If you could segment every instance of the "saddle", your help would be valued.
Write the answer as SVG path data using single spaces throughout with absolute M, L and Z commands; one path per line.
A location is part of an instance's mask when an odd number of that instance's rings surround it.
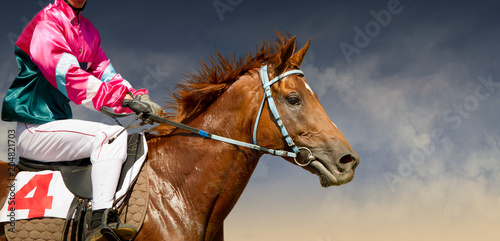
M 22 220 L 16 220 L 16 230 L 25 229 L 20 232 L 8 232 L 6 224 L 5 231 L 8 240 L 47 240 L 47 237 L 53 237 L 58 240 L 83 240 L 87 231 L 91 216 L 91 208 L 90 204 L 92 197 L 91 172 L 92 165 L 89 158 L 78 160 L 63 162 L 42 162 L 21 157 L 19 157 L 18 167 L 20 171 L 28 171 L 33 172 L 49 170 L 60 172 L 65 185 L 70 192 L 75 195 L 67 214 L 66 220 L 58 218 L 42 218 Z M 122 221 L 133 225 L 139 229 L 142 225 L 146 212 L 149 193 L 148 188 L 149 183 L 147 170 L 142 170 L 143 165 L 147 151 L 144 138 L 141 134 L 135 133 L 128 136 L 128 144 L 127 159 L 123 165 L 122 168 L 115 199 L 113 215 L 119 216 Z M 36 230 L 37 227 L 50 226 L 54 227 L 54 225 L 59 228 Z M 33 233 L 37 234 L 34 237 L 29 238 L 25 236 Z M 46 235 L 39 235 L 44 232 Z M 40 224 L 45 222 L 45 226 Z

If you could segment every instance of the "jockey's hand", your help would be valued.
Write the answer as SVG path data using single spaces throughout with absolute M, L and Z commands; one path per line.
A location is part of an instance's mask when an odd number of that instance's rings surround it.
M 161 108 L 161 106 L 151 100 L 150 96 L 147 94 L 143 95 L 141 95 L 137 97 L 138 100 L 149 105 L 153 111 L 153 114 L 158 114 L 160 112 Z
M 132 99 L 124 99 L 122 105 L 123 107 L 127 107 L 136 113 L 136 114 L 143 113 L 146 117 L 152 114 L 160 113 L 159 112 L 161 108 L 161 107 L 150 99 L 149 95 L 142 95 Z

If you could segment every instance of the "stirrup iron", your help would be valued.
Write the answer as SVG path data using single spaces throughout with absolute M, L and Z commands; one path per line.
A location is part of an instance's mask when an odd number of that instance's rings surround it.
M 119 218 L 118 215 L 114 209 L 110 208 L 106 209 L 104 213 L 102 218 L 101 233 L 107 240 L 112 241 L 124 241 L 114 230 L 113 228 L 109 226 L 109 222 L 115 222 L 119 224 L 121 223 Z

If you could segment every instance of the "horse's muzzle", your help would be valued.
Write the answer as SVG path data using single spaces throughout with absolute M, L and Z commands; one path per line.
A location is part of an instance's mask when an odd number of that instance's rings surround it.
M 322 158 L 320 154 L 316 156 L 316 160 L 312 161 L 310 165 L 312 172 L 319 176 L 322 187 L 328 187 L 333 185 L 338 186 L 350 182 L 354 176 L 354 172 L 356 168 L 359 164 L 360 160 L 357 154 L 353 153 L 350 153 L 339 156 L 341 157 L 334 159 Z

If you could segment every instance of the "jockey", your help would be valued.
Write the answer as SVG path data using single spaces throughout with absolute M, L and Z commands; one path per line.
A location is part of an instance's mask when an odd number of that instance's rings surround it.
M 92 220 L 86 240 L 105 240 L 100 232 L 102 216 L 105 210 L 111 208 L 120 173 L 121 167 L 127 156 L 127 134 L 123 133 L 109 145 L 108 140 L 124 129 L 122 127 L 81 120 L 73 119 L 69 101 L 97 111 L 104 107 L 110 108 L 116 113 L 143 112 L 146 116 L 159 111 L 160 106 L 150 100 L 147 89 L 135 90 L 121 75 L 117 74 L 102 49 L 99 34 L 90 21 L 80 14 L 86 4 L 87 0 L 56 0 L 37 14 L 25 28 L 16 43 L 15 54 L 20 71 L 8 91 L 3 102 L 2 113 L 2 120 L 18 122 L 17 133 L 18 152 L 22 157 L 43 162 L 54 162 L 76 160 L 90 157 L 92 164 L 92 189 L 93 193 L 92 210 Z M 138 231 L 133 226 L 122 224 L 118 227 L 110 224 L 117 234 L 126 239 L 134 237 Z

